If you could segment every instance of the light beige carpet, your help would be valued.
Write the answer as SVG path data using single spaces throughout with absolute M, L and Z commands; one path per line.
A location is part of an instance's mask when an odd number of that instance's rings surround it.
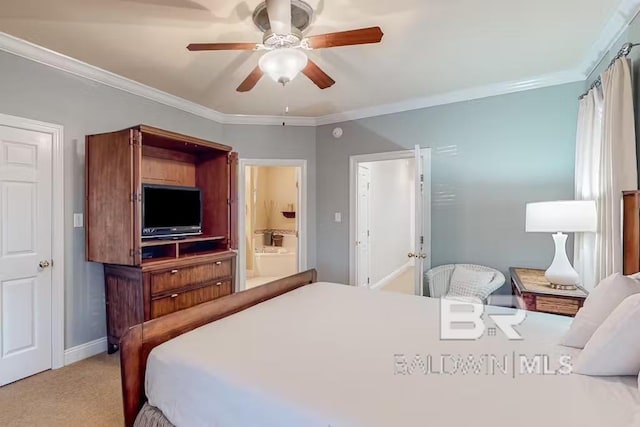
M 123 418 L 119 363 L 119 352 L 109 356 L 105 353 L 56 370 L 44 372 L 0 388 L 0 426 L 32 426 L 37 427 L 44 426 L 89 427 L 124 426 Z

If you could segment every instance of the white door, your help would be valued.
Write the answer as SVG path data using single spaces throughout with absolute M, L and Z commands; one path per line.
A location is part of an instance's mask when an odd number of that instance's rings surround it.
M 52 285 L 51 264 L 52 248 L 52 135 L 0 125 L 0 386 L 51 368 L 52 364 L 52 305 L 51 301 Z
M 369 221 L 371 173 L 369 168 L 363 165 L 359 165 L 358 170 L 357 189 L 358 187 L 357 215 L 358 217 L 357 222 L 358 226 L 357 235 L 357 285 L 369 287 L 370 283 L 370 221 Z
M 415 266 L 414 270 L 415 274 L 414 281 L 416 295 L 424 295 L 424 271 L 429 268 L 431 264 L 430 243 L 430 225 L 431 221 L 430 214 L 430 151 L 427 149 L 422 149 L 416 145 L 414 150 L 415 162 L 415 228 L 415 240 L 414 244 L 415 252 L 409 255 L 414 256 L 415 262 Z

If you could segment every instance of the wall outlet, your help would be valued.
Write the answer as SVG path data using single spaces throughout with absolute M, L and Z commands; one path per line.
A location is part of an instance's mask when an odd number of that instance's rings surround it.
M 340 212 L 336 212 L 335 214 L 334 212 L 334 221 L 337 223 L 341 223 L 342 221 L 341 214 Z
M 74 228 L 82 228 L 84 224 L 83 223 L 83 214 L 81 213 L 74 213 L 73 218 L 73 224 Z

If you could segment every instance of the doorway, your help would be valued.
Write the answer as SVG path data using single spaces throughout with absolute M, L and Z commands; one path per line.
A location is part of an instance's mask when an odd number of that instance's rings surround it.
M 62 127 L 11 116 L 0 114 L 0 354 L 0 386 L 48 369 L 61 367 L 63 363 L 64 345 L 63 249 L 62 144 Z
M 241 159 L 239 164 L 240 168 L 239 187 L 239 247 L 238 290 L 249 289 L 306 270 L 306 160 L 249 160 Z
M 419 295 L 423 295 L 423 273 L 430 265 L 430 149 L 415 148 L 416 150 L 355 156 L 350 158 L 350 237 L 350 284 L 373 289 Z

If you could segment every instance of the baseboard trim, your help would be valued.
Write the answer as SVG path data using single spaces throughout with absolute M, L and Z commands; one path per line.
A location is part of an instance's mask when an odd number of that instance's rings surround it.
M 64 355 L 64 366 L 69 365 L 82 360 L 107 351 L 107 338 L 103 337 L 65 350 Z
M 377 290 L 382 288 L 391 282 L 411 268 L 413 267 L 413 263 L 410 261 L 386 276 L 376 283 L 370 286 L 370 289 Z

